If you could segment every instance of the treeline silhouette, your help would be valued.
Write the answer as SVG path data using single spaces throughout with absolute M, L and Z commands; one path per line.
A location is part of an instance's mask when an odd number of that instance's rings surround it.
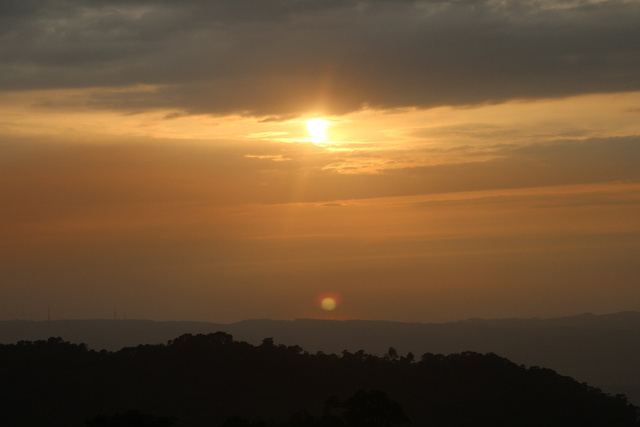
M 283 427 L 306 426 L 364 427 L 413 425 L 417 426 L 639 426 L 638 407 L 631 405 L 623 395 L 607 395 L 599 390 L 544 368 L 519 366 L 497 355 L 468 352 L 448 355 L 426 353 L 418 358 L 411 354 L 401 355 L 391 347 L 384 356 L 344 351 L 342 355 L 306 352 L 298 346 L 277 345 L 268 337 L 258 346 L 233 340 L 231 335 L 220 332 L 206 335 L 183 335 L 163 345 L 143 345 L 114 352 L 89 350 L 85 344 L 73 344 L 58 338 L 0 346 L 0 426 L 132 426 Z

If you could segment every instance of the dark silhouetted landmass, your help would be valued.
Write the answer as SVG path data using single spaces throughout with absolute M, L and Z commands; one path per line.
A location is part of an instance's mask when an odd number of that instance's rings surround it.
M 340 354 L 308 353 L 298 346 L 278 344 L 268 337 L 258 346 L 235 340 L 228 334 L 219 332 L 205 335 L 183 335 L 164 345 L 141 345 L 114 352 L 89 350 L 86 345 L 66 342 L 60 338 L 0 345 L 0 424 L 10 426 L 42 426 L 47 425 L 84 426 L 146 425 L 153 426 L 262 426 L 285 427 L 302 426 L 387 427 L 405 425 L 425 426 L 638 426 L 637 408 L 620 395 L 612 396 L 548 369 L 520 366 L 494 354 L 467 352 L 448 355 L 426 353 L 418 357 L 389 348 L 382 356 L 346 351 Z
M 335 321 L 302 319 L 293 321 L 251 320 L 230 324 L 218 324 L 202 322 L 157 322 L 142 320 L 100 320 L 8 321 L 0 322 L 0 343 L 15 343 L 21 340 L 37 340 L 59 335 L 74 343 L 86 343 L 92 349 L 118 350 L 124 347 L 142 344 L 160 344 L 185 333 L 202 334 L 223 331 L 231 334 L 237 339 L 258 345 L 266 335 L 285 345 L 299 345 L 311 352 L 339 353 L 346 349 L 354 353 L 361 349 L 374 354 L 383 354 L 390 345 L 402 353 L 422 354 L 426 352 L 447 354 L 468 351 L 483 353 L 493 352 L 517 363 L 529 366 L 543 366 L 601 388 L 610 393 L 625 393 L 636 405 L 640 403 L 640 314 L 633 311 L 607 315 L 585 315 L 552 319 L 513 319 L 487 320 L 475 319 L 449 323 L 431 324 L 352 320 L 348 321 Z

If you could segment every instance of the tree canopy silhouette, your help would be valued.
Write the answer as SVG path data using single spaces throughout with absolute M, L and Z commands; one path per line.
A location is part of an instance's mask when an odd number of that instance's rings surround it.
M 253 427 L 292 426 L 399 426 L 407 424 L 418 426 L 608 426 L 615 427 L 638 426 L 637 409 L 621 395 L 612 396 L 544 368 L 519 366 L 494 354 L 463 353 L 444 355 L 426 353 L 419 358 L 390 351 L 384 356 L 344 351 L 342 355 L 306 352 L 298 346 L 285 346 L 266 339 L 259 347 L 233 340 L 231 335 L 219 332 L 206 335 L 182 335 L 164 345 L 143 345 L 114 352 L 89 350 L 84 344 L 73 344 L 58 338 L 0 346 L 0 411 L 3 425 L 20 426 L 54 425 L 98 427 L 140 416 L 159 426 L 174 420 L 174 426 L 249 426 Z M 138 415 L 127 411 L 135 407 Z

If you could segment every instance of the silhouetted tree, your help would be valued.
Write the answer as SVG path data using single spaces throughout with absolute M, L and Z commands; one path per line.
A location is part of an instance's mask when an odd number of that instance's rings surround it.
M 274 347 L 274 341 L 272 337 L 267 337 L 262 340 L 261 347 L 267 348 L 271 348 Z
M 393 347 L 389 347 L 389 348 L 385 356 L 384 357 L 385 360 L 388 360 L 394 362 L 398 360 L 399 356 L 397 350 Z
M 342 404 L 338 398 L 334 395 L 325 400 L 322 412 L 322 415 L 320 425 L 323 427 L 343 427 L 344 423 L 342 419 L 336 412 L 341 410 Z
M 415 357 L 413 353 L 409 352 L 405 357 L 401 357 L 400 360 L 401 362 L 406 363 L 412 363 L 415 361 Z
M 266 423 L 262 421 L 254 421 L 243 418 L 238 416 L 234 416 L 227 419 L 221 427 L 266 427 Z
M 172 417 L 162 417 L 145 414 L 142 414 L 136 410 L 131 410 L 122 414 L 118 414 L 111 416 L 102 415 L 92 418 L 84 423 L 89 427 L 169 427 L 174 425 L 175 419 Z
M 404 413 L 400 405 L 396 402 L 391 400 L 384 392 L 377 390 L 368 391 L 360 390 L 343 403 L 344 411 L 343 416 L 348 427 L 392 427 L 410 423 L 409 420 Z

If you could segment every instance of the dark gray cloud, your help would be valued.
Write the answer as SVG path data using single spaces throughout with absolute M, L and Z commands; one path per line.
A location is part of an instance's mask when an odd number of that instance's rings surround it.
M 92 106 L 121 109 L 170 108 L 191 113 L 275 115 L 295 114 L 313 109 L 342 114 L 367 106 L 386 108 L 409 106 L 427 107 L 498 102 L 510 99 L 564 96 L 573 94 L 640 90 L 640 2 L 610 1 L 598 2 L 553 0 L 532 2 L 504 2 L 487 0 L 375 1 L 286 0 L 277 2 L 253 0 L 217 1 L 174 0 L 152 1 L 11 0 L 0 3 L 0 90 L 159 85 L 157 92 L 107 94 L 94 98 Z

